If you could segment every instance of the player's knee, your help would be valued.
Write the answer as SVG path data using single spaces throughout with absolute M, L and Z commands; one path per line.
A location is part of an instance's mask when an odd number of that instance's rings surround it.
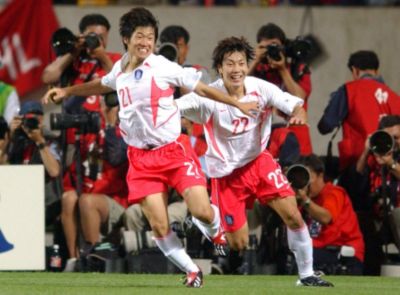
M 163 237 L 167 235 L 169 231 L 169 225 L 162 222 L 153 221 L 150 225 L 151 225 L 152 230 L 155 237 Z
M 229 245 L 230 249 L 234 250 L 235 251 L 241 251 L 246 249 L 248 245 L 248 238 L 244 237 L 236 237 L 238 238 L 230 239 L 229 241 Z
M 300 212 L 296 207 L 289 209 L 286 216 L 286 220 L 285 222 L 288 227 L 293 230 L 298 229 L 302 227 L 304 223 Z
M 210 206 L 208 205 L 209 206 L 204 206 L 192 209 L 191 212 L 192 216 L 205 223 L 208 224 L 212 223 L 212 222 L 214 218 L 214 212 Z

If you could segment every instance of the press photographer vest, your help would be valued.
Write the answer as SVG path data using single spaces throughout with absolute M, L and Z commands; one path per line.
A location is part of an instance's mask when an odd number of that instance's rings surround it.
M 360 79 L 345 84 L 345 87 L 347 96 L 348 114 L 342 125 L 343 129 L 342 141 L 338 144 L 340 163 L 340 168 L 343 169 L 355 163 L 364 150 L 367 136 L 377 130 L 380 118 L 385 115 L 400 115 L 400 97 L 388 87 L 384 84 L 372 79 Z

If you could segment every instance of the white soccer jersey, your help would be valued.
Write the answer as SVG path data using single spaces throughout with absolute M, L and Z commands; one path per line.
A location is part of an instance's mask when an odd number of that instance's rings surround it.
M 128 145 L 144 149 L 162 146 L 171 142 L 177 139 L 181 132 L 180 114 L 174 101 L 174 86 L 179 87 L 185 87 L 193 91 L 201 77 L 201 73 L 192 68 L 183 68 L 177 64 L 170 61 L 163 57 L 152 54 L 138 67 L 133 71 L 125 74 L 122 70 L 129 61 L 129 57 L 126 53 L 120 60 L 115 63 L 111 72 L 102 78 L 102 84 L 116 90 L 118 95 L 120 108 L 119 113 L 121 133 Z
M 242 102 L 258 101 L 262 109 L 255 119 L 245 115 L 237 108 L 201 97 L 194 93 L 187 94 L 176 101 L 180 110 L 182 115 L 192 121 L 203 124 L 208 145 L 208 149 L 206 153 L 206 161 L 208 169 L 208 176 L 215 178 L 222 177 L 228 175 L 235 169 L 243 166 L 256 158 L 266 148 L 270 135 L 271 129 L 272 107 L 275 107 L 286 114 L 291 114 L 296 105 L 303 105 L 303 100 L 288 93 L 282 91 L 277 87 L 270 83 L 260 79 L 252 77 L 246 77 L 244 82 L 246 91 L 246 95 L 239 100 Z M 209 85 L 227 93 L 222 80 L 220 79 Z

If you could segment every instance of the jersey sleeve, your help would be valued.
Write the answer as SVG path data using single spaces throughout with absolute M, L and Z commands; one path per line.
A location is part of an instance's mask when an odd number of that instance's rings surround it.
M 180 99 L 175 100 L 182 116 L 196 123 L 202 124 L 206 123 L 211 115 L 213 107 L 213 102 L 206 99 L 192 92 L 179 98 Z
M 116 80 L 117 76 L 120 71 L 121 67 L 121 59 L 114 64 L 114 65 L 111 71 L 107 74 L 101 78 L 101 84 L 108 87 L 113 89 L 116 90 Z
M 160 67 L 158 73 L 161 79 L 165 80 L 168 83 L 174 86 L 179 87 L 184 87 L 192 91 L 193 91 L 202 77 L 202 73 L 196 69 L 192 67 L 182 67 L 175 62 L 171 62 L 165 59 L 163 62 L 162 67 Z
M 299 105 L 301 106 L 305 103 L 302 99 L 292 95 L 287 92 L 284 92 L 275 85 L 262 80 L 259 80 L 262 96 L 265 104 L 275 107 L 279 110 L 288 115 L 292 113 L 295 107 Z

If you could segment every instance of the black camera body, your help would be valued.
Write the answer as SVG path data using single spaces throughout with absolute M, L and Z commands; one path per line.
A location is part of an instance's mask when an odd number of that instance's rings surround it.
M 84 36 L 84 46 L 89 49 L 92 50 L 93 50 L 100 46 L 101 44 L 99 35 L 95 34 L 97 33 L 92 32 Z
M 25 114 L 22 119 L 22 125 L 26 128 L 31 131 L 32 130 L 39 129 L 39 120 L 35 114 Z
M 79 37 L 76 36 L 68 29 L 64 27 L 57 30 L 53 33 L 51 41 L 53 49 L 56 55 L 57 56 L 61 56 L 67 53 L 71 53 L 75 50 L 75 46 L 78 41 Z M 100 40 L 100 36 L 93 32 L 84 36 L 84 41 L 83 46 L 88 49 L 92 50 L 100 46 L 101 44 Z
M 79 114 L 68 114 L 54 113 L 50 114 L 50 126 L 52 130 L 61 130 L 71 128 L 75 128 L 79 129 L 81 133 L 92 133 L 97 134 L 100 130 L 100 122 L 101 122 L 99 113 L 93 112 L 87 112 Z
M 178 58 L 178 50 L 175 44 L 168 42 L 165 42 L 161 43 L 157 50 L 157 54 L 164 56 L 164 57 L 173 62 L 177 62 Z
M 292 40 L 287 40 L 285 46 L 276 44 L 275 43 L 267 45 L 265 53 L 261 60 L 264 63 L 268 63 L 268 57 L 273 60 L 277 61 L 281 61 L 281 52 L 285 56 L 297 61 L 302 61 L 307 58 L 311 51 L 311 45 L 309 41 L 303 37 L 299 36 Z

